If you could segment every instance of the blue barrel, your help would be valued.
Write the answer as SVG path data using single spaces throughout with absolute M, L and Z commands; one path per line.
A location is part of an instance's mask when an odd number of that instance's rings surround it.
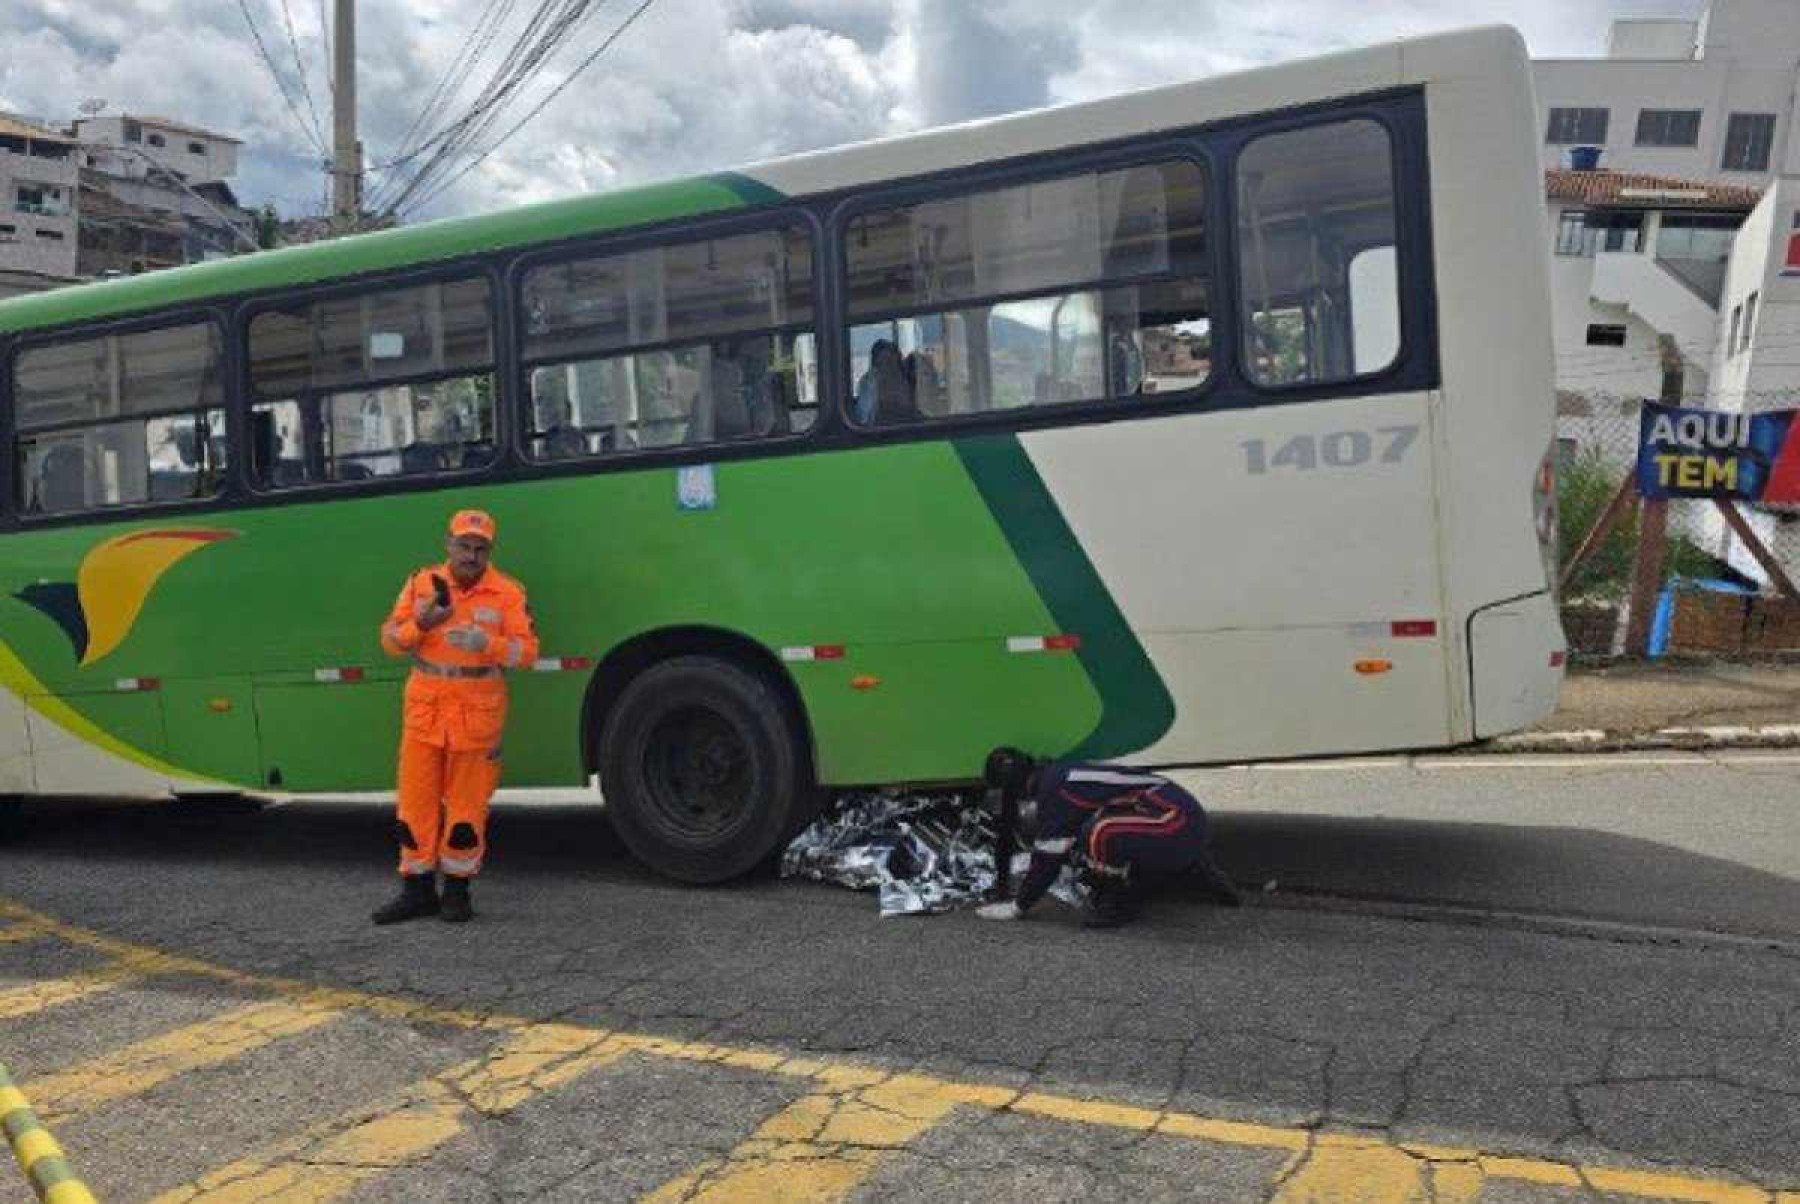
M 1570 168 L 1577 171 L 1593 171 L 1598 169 L 1599 163 L 1603 148 L 1598 146 L 1575 146 L 1568 149 Z

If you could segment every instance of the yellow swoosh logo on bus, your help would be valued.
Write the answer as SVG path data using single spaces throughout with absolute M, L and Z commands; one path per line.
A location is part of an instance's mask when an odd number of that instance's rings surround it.
M 192 528 L 143 530 L 116 537 L 92 548 L 84 558 L 77 575 L 77 595 L 87 631 L 87 641 L 79 662 L 83 668 L 94 663 L 115 650 L 126 638 L 157 581 L 175 564 L 204 546 L 236 536 L 237 532 L 222 529 Z

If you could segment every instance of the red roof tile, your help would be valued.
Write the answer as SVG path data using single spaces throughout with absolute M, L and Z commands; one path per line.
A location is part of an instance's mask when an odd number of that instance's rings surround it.
M 1643 174 L 1603 170 L 1585 171 L 1550 169 L 1545 172 L 1546 195 L 1548 200 L 1594 205 L 1640 208 L 1658 208 L 1752 209 L 1761 197 L 1762 190 L 1756 187 L 1714 183 Z

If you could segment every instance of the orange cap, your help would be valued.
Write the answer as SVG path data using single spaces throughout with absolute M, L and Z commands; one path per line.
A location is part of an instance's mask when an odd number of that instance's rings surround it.
M 492 517 L 484 511 L 472 509 L 458 510 L 450 519 L 449 532 L 452 538 L 468 535 L 473 535 L 493 543 L 496 533 L 496 526 Z

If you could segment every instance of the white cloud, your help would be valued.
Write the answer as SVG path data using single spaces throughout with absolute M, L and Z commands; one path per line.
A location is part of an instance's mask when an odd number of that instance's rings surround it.
M 1083 99 L 1431 30 L 1496 20 L 1516 24 L 1539 57 L 1599 54 L 1609 20 L 1620 15 L 1696 15 L 1700 0 L 1401 0 L 1367 7 L 1313 0 L 661 0 L 538 118 L 429 206 L 426 214 L 472 211 L 716 169 L 796 151 L 1056 101 Z M 234 0 L 10 0 L 0 6 L 0 108 L 66 121 L 84 98 L 103 97 L 113 109 L 163 113 L 231 133 L 247 142 L 237 191 L 250 204 L 272 197 L 285 212 L 318 211 L 326 189 L 317 149 L 274 85 Z M 365 0 L 359 7 L 359 115 L 368 158 L 376 164 L 395 154 L 419 111 L 469 41 L 488 0 Z M 317 0 L 247 1 L 301 111 L 289 21 L 328 137 L 325 42 Z M 497 135 L 541 100 L 636 3 L 609 0 L 582 35 L 544 70 L 492 129 Z M 451 113 L 464 112 L 497 55 L 491 52 L 456 77 Z M 527 3 L 495 47 L 515 35 Z

